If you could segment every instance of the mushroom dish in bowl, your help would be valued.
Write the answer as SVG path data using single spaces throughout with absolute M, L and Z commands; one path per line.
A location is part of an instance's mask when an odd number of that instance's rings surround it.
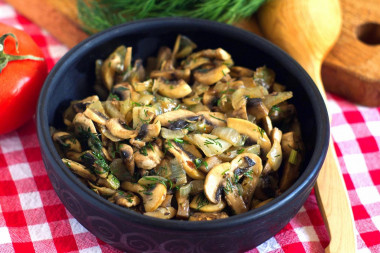
M 298 211 L 311 191 L 327 150 L 329 132 L 327 112 L 322 98 L 311 80 L 302 68 L 285 53 L 267 41 L 237 28 L 214 22 L 182 18 L 169 18 L 138 21 L 115 27 L 91 37 L 68 52 L 53 69 L 46 81 L 40 96 L 37 115 L 38 135 L 44 162 L 53 187 L 66 207 L 80 223 L 99 238 L 117 248 L 131 252 L 239 252 L 253 248 L 278 232 Z

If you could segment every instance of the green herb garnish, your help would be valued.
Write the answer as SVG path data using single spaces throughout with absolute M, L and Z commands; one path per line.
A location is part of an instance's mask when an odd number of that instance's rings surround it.
M 134 20 L 159 17 L 189 17 L 207 19 L 222 22 L 233 23 L 243 18 L 250 17 L 266 0 L 254 0 L 248 1 L 244 0 L 224 1 L 211 1 L 195 0 L 191 1 L 171 0 L 154 1 L 146 0 L 137 1 L 133 0 L 78 0 L 77 4 L 78 8 L 78 15 L 85 29 L 89 33 L 94 33 L 108 28 L 112 26 Z
M 120 101 L 120 99 L 118 95 L 111 93 L 109 94 L 109 98 L 114 99 L 118 101 Z
M 237 149 L 237 154 L 241 154 L 246 150 L 243 148 L 238 150 Z
M 203 207 L 209 204 L 209 201 L 208 200 L 202 192 L 201 194 L 199 194 L 196 200 L 197 206 L 196 210 L 197 209 L 198 210 Z
M 216 117 L 210 114 L 210 117 L 214 118 L 221 121 L 226 122 L 226 120 Z
M 196 158 L 194 161 L 194 163 L 197 169 L 203 165 L 207 168 L 208 167 L 208 163 L 205 161 L 199 158 Z
M 169 189 L 172 189 L 173 184 L 171 180 L 167 179 L 163 180 L 155 177 L 144 176 L 143 178 L 146 180 L 154 182 L 163 184 L 165 186 Z
M 217 140 L 221 140 L 218 138 L 214 139 L 210 138 L 206 138 L 208 139 L 204 142 L 204 145 L 214 145 L 214 144 L 219 146 L 222 147 L 222 144 Z
M 145 146 L 140 149 L 139 150 L 140 154 L 145 155 L 143 156 L 148 156 L 147 150 Z

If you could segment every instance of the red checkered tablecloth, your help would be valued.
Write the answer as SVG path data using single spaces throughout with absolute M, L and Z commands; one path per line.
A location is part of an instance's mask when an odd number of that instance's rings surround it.
M 0 252 L 120 252 L 98 239 L 84 228 L 65 208 L 56 195 L 46 173 L 41 157 L 34 119 L 30 121 L 16 131 L 0 136 Z M 356 228 L 358 252 L 380 252 L 380 118 L 380 108 L 370 108 L 354 105 L 336 96 L 328 94 L 328 108 L 332 118 L 332 135 L 353 211 Z M 324 247 L 328 246 L 329 238 L 316 202 L 313 191 L 302 208 L 289 224 L 276 235 L 255 249 L 248 252 L 323 252 Z M 53 38 L 48 33 L 18 14 L 11 6 L 0 0 L 0 22 L 5 23 L 24 30 L 31 35 L 43 51 L 47 60 L 50 70 L 57 61 L 68 49 Z M 0 124 L 4 124 L 5 119 L 0 119 Z

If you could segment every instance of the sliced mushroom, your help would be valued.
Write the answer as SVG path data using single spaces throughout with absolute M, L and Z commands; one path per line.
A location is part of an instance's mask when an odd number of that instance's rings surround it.
M 176 216 L 176 209 L 172 207 L 159 207 L 153 211 L 147 212 L 144 213 L 144 215 L 161 219 L 170 219 Z
M 260 157 L 252 153 L 244 153 L 237 156 L 231 163 L 231 171 L 235 171 L 233 175 L 244 173 L 244 178 L 241 184 L 242 188 L 242 198 L 247 207 L 249 207 L 254 193 L 259 181 L 260 176 L 262 172 L 262 161 Z M 241 173 L 235 173 L 239 171 Z
M 196 44 L 187 37 L 182 35 L 178 35 L 173 49 L 173 57 L 178 58 L 182 58 L 187 56 L 192 53 L 192 52 L 197 46 Z
M 73 136 L 69 133 L 60 131 L 56 131 L 52 136 L 54 141 L 58 142 L 61 147 L 66 151 L 70 150 L 73 151 L 78 152 L 82 152 L 82 149 L 79 141 Z
M 81 162 L 81 157 L 83 154 L 84 153 L 72 152 L 74 151 L 70 151 L 66 153 L 66 157 L 69 159 L 79 163 Z
M 212 109 L 215 105 L 216 107 L 219 100 L 217 92 L 213 89 L 209 89 L 209 90 L 205 92 L 202 99 L 202 103 L 208 107 L 210 109 Z
M 228 175 L 226 172 L 230 171 L 231 165 L 229 162 L 225 163 L 219 164 L 212 168 L 206 176 L 205 180 L 204 189 L 204 193 L 207 198 L 211 203 L 216 204 L 220 202 L 221 200 L 222 190 L 224 186 L 224 183 Z
M 140 127 L 138 135 L 136 137 L 137 140 L 140 140 L 144 142 L 148 142 L 152 141 L 159 136 L 161 129 L 161 125 L 159 121 L 154 124 L 144 124 Z
M 221 65 L 209 70 L 202 69 L 198 70 L 195 70 L 193 76 L 194 74 L 194 78 L 196 81 L 206 85 L 210 85 L 214 84 L 219 81 L 224 77 L 230 72 L 229 68 L 225 65 Z
M 211 64 L 211 60 L 209 58 L 203 57 L 200 57 L 196 58 L 188 58 L 185 60 L 181 62 L 182 67 L 188 69 L 193 70 L 206 64 Z
M 114 83 L 114 79 L 115 77 L 116 71 L 123 62 L 123 53 L 121 52 L 125 52 L 125 48 L 124 46 L 120 46 L 105 60 L 101 68 L 101 72 L 104 84 L 108 90 L 112 90 L 111 89 Z
M 87 107 L 88 106 L 97 101 L 99 101 L 99 97 L 96 95 L 92 96 L 90 96 L 84 99 L 79 101 L 75 101 L 71 103 L 71 106 L 76 113 L 80 113 L 84 112 Z
M 159 50 L 157 57 L 156 69 L 163 70 L 167 69 L 164 64 L 164 63 L 169 61 L 171 62 L 172 53 L 170 48 L 166 47 L 161 47 Z
M 221 60 L 225 61 L 231 59 L 231 55 L 223 49 L 222 48 L 218 48 L 216 49 L 207 49 L 199 51 L 190 55 L 189 58 L 192 59 L 202 57 Z
M 184 151 L 196 158 L 200 158 L 199 159 L 203 158 L 203 156 L 200 151 L 196 148 L 196 146 L 190 143 L 187 143 L 185 140 L 181 145 Z
M 135 164 L 133 152 L 134 152 L 132 147 L 126 144 L 120 144 L 119 148 L 121 156 L 126 167 L 130 174 L 133 175 L 135 171 Z
M 263 103 L 261 98 L 249 98 L 248 100 L 247 98 L 247 103 L 246 108 L 247 106 L 247 112 L 253 116 L 258 120 L 259 120 L 268 116 L 269 110 Z
M 97 134 L 97 132 L 94 124 L 91 119 L 87 118 L 83 113 L 77 113 L 74 118 L 73 121 L 73 126 L 74 124 L 76 134 L 78 134 L 83 131 L 88 131 L 94 134 Z
M 231 117 L 238 118 L 246 120 L 248 120 L 248 116 L 247 112 L 246 107 L 245 105 L 241 106 L 240 108 L 233 110 L 232 114 L 231 112 Z
M 214 204 L 215 203 L 210 203 L 208 199 L 205 197 L 203 193 L 196 195 L 193 199 L 190 204 L 190 208 L 201 211 L 202 212 L 209 213 L 218 212 L 222 210 L 226 207 L 226 204 L 224 200 L 222 200 Z
M 101 154 L 97 153 L 96 152 L 87 150 L 82 154 L 81 158 L 81 162 L 87 167 L 92 169 L 98 176 L 102 178 L 106 178 L 108 176 L 109 168 L 108 164 L 105 161 Z
M 226 181 L 225 192 L 225 199 L 227 203 L 231 208 L 235 214 L 240 214 L 248 211 L 248 209 L 242 197 L 242 195 L 241 190 L 238 189 L 239 185 L 238 185 L 231 183 L 232 182 L 228 180 Z M 228 183 L 230 185 L 227 187 Z
M 120 101 L 124 101 L 131 98 L 131 95 L 133 91 L 128 83 L 119 83 L 121 84 L 117 84 L 112 87 L 111 94 L 112 94 L 117 97 Z
M 94 181 L 96 180 L 96 176 L 94 174 L 93 175 L 89 169 L 88 169 L 83 165 L 74 161 L 64 158 L 62 158 L 62 162 L 72 171 L 76 174 L 83 178 L 88 179 L 92 181 Z
M 112 119 L 107 120 L 106 125 L 107 129 L 109 130 L 111 134 L 119 138 L 124 139 L 128 139 L 136 137 L 138 134 L 137 130 L 131 130 L 127 129 L 129 128 L 127 124 L 119 119 L 115 118 L 110 118 Z
M 180 144 L 177 143 L 173 141 L 168 140 L 165 144 L 166 149 L 172 154 L 181 165 L 186 172 L 186 174 L 190 177 L 194 179 L 202 179 L 205 177 L 203 173 L 201 171 L 197 170 L 192 158 L 189 155 L 189 154 L 184 151 Z
M 150 78 L 154 79 L 157 78 L 162 78 L 165 80 L 178 80 L 182 79 L 186 82 L 188 82 L 189 81 L 191 72 L 190 69 L 174 69 L 172 70 L 155 70 L 150 73 Z
M 205 163 L 200 166 L 199 169 L 200 170 L 205 173 L 207 174 L 211 169 L 217 165 L 221 164 L 223 161 L 217 156 L 213 156 L 209 157 L 206 157 L 204 161 Z M 206 165 L 207 163 L 207 167 Z
M 233 77 L 250 77 L 252 80 L 253 74 L 254 76 L 254 71 L 250 69 L 244 67 L 238 66 L 234 66 L 230 68 L 231 72 L 230 75 Z
M 263 173 L 267 173 L 270 171 L 277 171 L 279 168 L 282 162 L 282 150 L 281 145 L 282 131 L 277 128 L 274 128 L 272 132 L 272 147 L 266 156 L 268 160 L 267 161 L 264 168 Z
M 140 198 L 131 192 L 126 192 L 118 190 L 113 195 L 109 200 L 114 203 L 121 206 L 129 208 L 132 207 L 137 206 L 140 202 Z
M 224 212 L 222 212 L 208 213 L 197 212 L 190 216 L 189 221 L 208 221 L 212 220 L 228 218 L 229 216 Z
M 199 104 L 202 99 L 202 98 L 195 94 L 192 95 L 192 96 L 184 98 L 182 100 L 183 103 L 188 106 L 193 106 Z
M 157 122 L 158 121 L 160 121 L 161 125 L 161 127 L 165 127 L 170 129 L 171 130 L 183 129 L 184 128 L 188 126 L 191 122 L 195 122 L 199 120 L 199 116 L 197 115 L 193 112 L 186 110 L 182 109 L 178 109 L 173 111 L 167 112 L 157 116 L 153 122 L 153 124 Z
M 261 86 L 256 86 L 258 87 L 248 88 L 239 88 L 235 90 L 231 96 L 231 102 L 232 106 L 234 109 L 238 109 L 247 104 L 247 99 L 260 98 L 268 94 L 268 92 L 265 88 Z
M 124 180 L 132 181 L 133 179 L 133 174 L 130 173 L 122 158 L 116 158 L 111 162 L 109 166 L 110 168 L 110 172 L 116 176 L 120 181 L 126 181 Z
M 135 63 L 131 70 L 126 72 L 122 78 L 122 81 L 129 81 L 130 83 L 141 82 L 144 80 L 145 76 L 145 70 L 143 66 L 143 63 L 141 59 L 139 59 L 135 60 Z
M 93 189 L 97 189 L 96 190 L 100 195 L 105 197 L 109 197 L 115 194 L 116 193 L 115 189 L 107 188 L 109 187 L 100 187 L 94 184 L 89 181 L 88 182 L 89 186 Z
M 142 148 L 137 152 L 135 152 L 134 157 L 135 163 L 137 167 L 142 169 L 145 170 L 150 170 L 154 168 L 158 165 L 159 165 L 161 161 L 164 156 L 164 154 L 161 150 L 157 145 L 158 144 L 151 144 L 148 146 L 146 146 Z
M 157 209 L 162 203 L 165 200 L 167 192 L 166 186 L 162 184 L 158 183 L 143 187 L 142 185 L 126 181 L 121 184 L 121 188 L 125 190 L 133 192 L 138 194 L 142 197 L 144 206 L 146 212 L 151 212 Z
M 113 159 L 106 148 L 104 146 L 103 148 L 102 146 L 101 151 L 105 159 L 109 161 L 112 161 Z
M 265 131 L 255 124 L 250 122 L 246 120 L 234 118 L 228 118 L 227 121 L 227 126 L 236 130 L 241 134 L 248 136 L 251 140 L 260 145 L 264 152 L 262 153 L 265 155 L 269 152 L 271 147 L 271 143 Z
M 118 142 L 122 140 L 122 139 L 115 136 L 111 134 L 111 132 L 107 129 L 105 125 L 98 125 L 98 130 L 100 131 L 102 139 L 103 141 L 106 138 L 112 141 L 113 142 Z
M 104 114 L 97 110 L 91 108 L 87 108 L 84 112 L 83 114 L 94 122 L 99 123 L 97 124 L 105 125 L 108 119 L 109 119 L 107 115 Z
M 191 87 L 187 84 L 185 80 L 181 79 L 177 80 L 170 80 L 172 81 L 162 78 L 155 79 L 158 86 L 158 92 L 162 95 L 171 98 L 183 98 L 190 94 L 192 91 Z
M 226 126 L 226 121 L 225 116 L 224 114 L 219 112 L 214 112 L 202 111 L 197 113 L 197 115 L 199 115 L 203 117 L 206 121 L 206 124 L 210 125 L 214 127 L 221 127 Z
M 170 207 L 171 205 L 171 203 L 173 196 L 172 194 L 167 194 L 164 201 L 161 203 L 160 207 Z
M 266 200 L 260 202 L 259 200 L 259 202 L 254 204 L 252 201 L 252 204 L 251 209 L 253 209 L 261 207 L 267 204 L 274 199 L 272 198 L 270 198 Z

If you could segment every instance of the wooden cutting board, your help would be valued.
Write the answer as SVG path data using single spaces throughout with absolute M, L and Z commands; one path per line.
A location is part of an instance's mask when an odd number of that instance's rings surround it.
M 369 0 L 365 1 L 349 0 L 341 0 L 341 4 L 343 15 L 343 23 L 342 32 L 335 46 L 324 61 L 322 68 L 322 79 L 326 90 L 332 92 L 357 103 L 369 106 L 380 106 L 380 62 L 380 8 L 379 0 Z M 71 48 L 87 37 L 88 35 L 81 30 L 77 16 L 76 0 L 28 0 L 27 5 L 24 0 L 5 0 L 13 6 L 23 15 L 35 23 L 47 30 L 60 41 Z M 257 24 L 254 19 L 248 19 L 236 25 L 261 35 Z

